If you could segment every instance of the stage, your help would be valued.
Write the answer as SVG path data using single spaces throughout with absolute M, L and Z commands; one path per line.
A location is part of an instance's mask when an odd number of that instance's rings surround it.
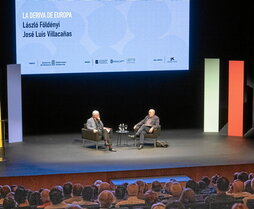
M 128 146 L 115 146 L 117 135 L 113 134 L 114 147 L 118 152 L 109 152 L 103 146 L 99 146 L 99 150 L 95 150 L 95 145 L 91 143 L 87 143 L 85 148 L 80 140 L 80 134 L 45 135 L 37 136 L 24 136 L 24 142 L 20 143 L 9 144 L 6 148 L 6 162 L 0 162 L 0 177 L 60 174 L 89 173 L 102 172 L 127 171 L 134 170 L 159 169 L 208 166 L 250 164 L 254 163 L 254 157 L 253 153 L 254 147 L 254 140 L 245 138 L 224 136 L 220 134 L 204 133 L 200 130 L 163 130 L 159 140 L 166 141 L 170 144 L 168 148 L 154 148 L 152 143 L 146 145 L 143 150 L 138 150 L 134 145 L 133 139 L 128 139 Z

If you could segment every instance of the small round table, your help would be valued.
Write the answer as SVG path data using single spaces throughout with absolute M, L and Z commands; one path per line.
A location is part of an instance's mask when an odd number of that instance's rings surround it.
M 116 131 L 117 135 L 117 146 L 121 145 L 119 146 L 121 146 L 122 136 L 126 137 L 125 138 L 125 142 L 127 142 L 127 143 L 124 144 L 128 145 L 127 137 L 127 134 L 130 132 L 127 130 L 122 130 L 124 131 L 120 130 L 118 130 Z

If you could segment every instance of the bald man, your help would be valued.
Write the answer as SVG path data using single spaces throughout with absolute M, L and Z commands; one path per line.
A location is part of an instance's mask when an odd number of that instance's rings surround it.
M 138 130 L 135 135 L 130 135 L 128 136 L 132 138 L 139 137 L 140 141 L 140 144 L 138 150 L 143 149 L 144 141 L 144 135 L 148 133 L 153 133 L 154 129 L 158 128 L 159 126 L 160 121 L 158 116 L 155 115 L 155 111 L 154 109 L 150 109 L 147 116 L 133 127 L 135 129 L 133 130 L 138 129 Z
M 107 146 L 109 147 L 109 151 L 115 152 L 117 151 L 112 148 L 112 144 L 110 135 L 112 130 L 108 128 L 104 127 L 103 123 L 100 119 L 100 115 L 99 111 L 95 110 L 92 113 L 92 117 L 87 120 L 87 128 L 91 130 L 93 130 L 94 133 L 97 133 L 97 131 L 99 135 L 105 142 L 105 146 Z

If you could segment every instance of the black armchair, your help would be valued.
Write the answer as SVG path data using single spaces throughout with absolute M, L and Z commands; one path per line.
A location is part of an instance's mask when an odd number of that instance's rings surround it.
M 156 147 L 157 140 L 161 133 L 161 126 L 159 125 L 158 127 L 154 129 L 152 133 L 148 133 L 144 135 L 145 139 L 153 139 L 154 147 Z M 138 131 L 139 127 L 138 127 L 135 129 L 134 130 L 135 133 Z M 135 138 L 135 145 L 136 147 L 136 142 L 137 138 Z
M 92 132 L 94 131 L 89 129 L 88 129 L 86 124 L 84 124 L 84 126 L 81 130 L 82 137 L 83 143 L 83 147 L 85 143 L 85 141 L 94 142 L 96 145 L 96 150 L 98 150 L 98 147 L 99 141 L 102 141 L 102 138 L 97 131 L 97 133 Z

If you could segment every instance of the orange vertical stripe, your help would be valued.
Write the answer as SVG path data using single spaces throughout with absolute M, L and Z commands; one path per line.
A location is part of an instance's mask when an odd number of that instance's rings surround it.
M 231 136 L 243 136 L 243 118 L 244 86 L 244 61 L 229 61 L 229 79 L 228 100 L 228 135 Z

